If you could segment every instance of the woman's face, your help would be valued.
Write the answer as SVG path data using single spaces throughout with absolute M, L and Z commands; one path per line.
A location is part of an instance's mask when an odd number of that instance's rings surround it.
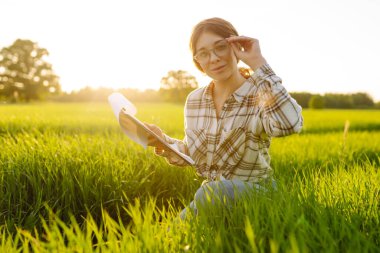
M 229 78 L 234 74 L 238 72 L 237 67 L 237 60 L 234 54 L 232 49 L 226 40 L 222 37 L 218 35 L 208 32 L 203 32 L 200 36 L 196 44 L 195 59 L 200 65 L 204 72 L 206 74 L 211 78 L 216 81 L 221 81 L 225 80 Z

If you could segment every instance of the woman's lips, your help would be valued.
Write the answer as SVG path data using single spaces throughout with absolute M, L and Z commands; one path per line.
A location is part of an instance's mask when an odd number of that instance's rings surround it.
M 224 65 L 221 66 L 216 68 L 211 69 L 211 71 L 216 72 L 220 71 L 221 70 L 226 66 Z

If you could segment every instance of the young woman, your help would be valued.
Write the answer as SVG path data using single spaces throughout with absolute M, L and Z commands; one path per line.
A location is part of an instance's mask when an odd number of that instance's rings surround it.
M 290 135 L 301 130 L 303 121 L 301 113 L 301 108 L 282 85 L 282 81 L 273 71 L 261 53 L 258 40 L 251 37 L 239 36 L 235 28 L 227 21 L 220 18 L 212 18 L 201 21 L 194 27 L 190 42 L 190 48 L 193 54 L 193 60 L 197 68 L 212 79 L 211 83 L 190 93 L 185 104 L 185 138 L 181 140 L 174 139 L 166 135 L 156 126 L 147 124 L 154 132 L 161 136 L 170 144 L 177 144 L 181 152 L 190 156 L 194 161 L 198 173 L 207 179 L 197 191 L 194 200 L 189 207 L 196 215 L 198 211 L 197 206 L 207 204 L 207 200 L 226 199 L 235 201 L 242 193 L 251 188 L 264 190 L 268 187 L 276 187 L 268 153 L 271 137 Z M 156 154 L 167 158 L 169 163 L 180 166 L 185 164 L 182 160 L 159 144 L 153 138 L 149 140 L 149 145 L 154 146 Z M 240 60 L 250 67 L 250 70 L 237 67 Z M 184 209 L 180 217 L 185 218 L 188 209 Z

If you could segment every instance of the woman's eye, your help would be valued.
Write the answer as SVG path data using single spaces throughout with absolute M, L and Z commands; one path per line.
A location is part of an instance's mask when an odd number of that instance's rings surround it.
M 198 56 L 202 58 L 207 57 L 208 53 L 206 52 L 201 52 L 197 55 L 200 55 Z
M 227 45 L 219 45 L 215 47 L 215 50 L 218 51 L 223 51 L 227 49 Z

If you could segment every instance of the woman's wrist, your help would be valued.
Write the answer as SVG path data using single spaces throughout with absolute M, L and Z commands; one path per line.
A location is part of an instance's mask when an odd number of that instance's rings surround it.
M 249 64 L 247 64 L 254 72 L 259 68 L 265 64 L 267 63 L 267 62 L 264 57 L 260 56 L 262 57 L 256 59 L 252 59 Z

